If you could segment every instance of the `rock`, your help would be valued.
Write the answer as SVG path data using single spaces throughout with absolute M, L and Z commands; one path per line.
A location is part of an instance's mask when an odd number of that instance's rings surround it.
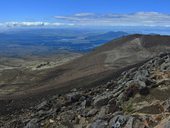
M 159 80 L 156 85 L 158 85 L 156 87 L 160 85 L 169 85 L 170 83 L 170 78 L 164 78 L 166 79 Z
M 148 79 L 150 78 L 146 79 L 145 83 L 147 87 L 151 87 L 150 88 L 154 87 L 156 83 L 150 79 Z
M 35 118 L 31 120 L 26 124 L 27 125 L 23 128 L 40 128 L 37 122 L 38 122 L 38 119 Z
M 77 92 L 77 90 L 78 89 L 74 88 L 70 91 L 73 92 Z
M 136 85 L 132 85 L 128 87 L 127 87 L 124 92 L 123 99 L 123 100 L 127 101 L 125 100 L 129 100 L 129 98 L 134 96 L 138 91 L 138 87 Z
M 126 123 L 128 119 L 128 117 L 123 115 L 118 115 L 114 117 L 110 120 L 109 124 L 110 128 L 122 128 Z
M 163 57 L 168 55 L 169 54 L 165 52 L 161 52 L 161 54 L 160 52 L 158 56 L 161 58 L 163 58 Z
M 163 71 L 170 71 L 170 63 L 164 63 L 160 66 L 160 70 Z
M 111 81 L 106 83 L 106 88 L 110 88 L 108 89 L 112 88 L 112 87 L 114 83 L 115 82 Z
M 133 79 L 136 80 L 141 81 L 145 81 L 149 75 L 149 71 L 145 69 L 146 70 L 141 70 L 137 71 Z
M 80 99 L 81 95 L 79 92 L 71 92 L 73 93 L 69 93 L 66 95 L 66 99 L 67 99 L 69 103 L 73 103 L 78 101 Z
M 91 109 L 86 115 L 87 117 L 94 116 L 98 111 L 98 110 L 94 108 L 95 109 Z
M 139 88 L 139 92 L 141 95 L 145 95 L 145 96 L 149 94 L 149 90 L 148 87 L 141 87 Z
M 134 119 L 133 122 L 133 127 L 131 128 L 150 128 L 147 123 L 147 122 L 137 119 Z
M 50 123 L 54 123 L 54 120 L 50 119 L 49 121 Z
M 104 118 L 107 113 L 108 115 L 108 107 L 107 106 L 103 106 L 95 117 L 97 119 L 103 119 Z
M 109 100 L 108 104 L 111 105 L 115 105 L 116 107 L 117 102 L 115 98 L 113 98 Z
M 91 101 L 90 98 L 88 98 L 81 103 L 82 108 L 84 108 L 84 109 L 89 106 L 91 105 Z
M 39 117 L 43 117 L 47 115 L 49 113 L 46 111 L 41 110 L 39 111 L 38 111 L 36 115 Z
M 161 121 L 160 122 L 155 128 L 170 128 L 170 116 L 169 116 L 165 118 Z
M 146 122 L 137 118 L 137 117 L 130 116 L 124 127 L 125 128 L 148 128 L 148 126 Z
M 107 104 L 109 100 L 109 97 L 107 95 L 99 96 L 101 95 L 97 96 L 93 99 L 96 99 L 94 101 L 94 105 L 95 107 L 99 107 L 103 106 Z
M 139 80 L 137 82 L 139 86 L 139 88 L 143 88 L 147 86 L 145 82 L 147 80 L 143 81 Z
M 42 103 L 38 105 L 36 109 L 39 110 L 44 110 L 51 109 L 48 107 L 50 107 L 47 101 L 43 101 Z
M 79 117 L 79 124 L 85 124 L 86 122 L 86 118 L 82 117 Z
M 86 97 L 85 96 L 81 96 L 79 100 L 81 101 L 81 102 L 86 100 Z
M 108 121 L 101 120 L 99 119 L 97 120 L 86 127 L 87 128 L 107 128 L 108 123 L 106 122 Z
M 112 98 L 108 103 L 108 113 L 113 113 L 118 109 L 117 102 L 115 99 L 116 98 Z
M 55 108 L 56 109 L 51 109 L 47 111 L 41 110 L 36 113 L 36 117 L 37 116 L 42 119 L 42 118 L 46 119 L 44 118 L 55 115 L 58 110 Z
M 85 109 L 86 107 L 86 100 L 81 103 L 82 109 Z
M 165 61 L 164 59 L 159 59 L 157 63 L 158 63 L 159 66 L 163 64 Z
M 170 99 L 167 100 L 162 104 L 164 108 L 164 111 L 169 112 L 170 112 Z
M 133 128 L 134 118 L 135 117 L 130 117 L 125 126 L 125 128 Z
M 59 125 L 54 127 L 55 128 L 69 128 L 69 127 L 62 124 Z
M 75 112 L 70 110 L 71 111 L 66 111 L 61 113 L 60 116 L 61 120 L 65 122 L 66 121 L 70 121 L 74 120 L 76 116 Z

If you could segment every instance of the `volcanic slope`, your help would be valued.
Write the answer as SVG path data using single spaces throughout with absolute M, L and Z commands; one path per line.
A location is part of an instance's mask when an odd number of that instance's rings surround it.
M 170 50 L 170 36 L 148 35 L 130 35 L 132 36 L 128 36 L 113 40 L 106 44 L 102 46 L 97 48 L 92 52 L 69 63 L 58 67 L 50 73 L 51 75 L 48 79 L 44 79 L 49 83 L 52 83 L 49 85 L 53 85 L 60 86 L 56 83 L 67 83 L 67 81 L 70 85 L 73 83 L 82 87 L 84 85 L 94 84 L 96 82 L 102 80 L 104 80 L 104 78 L 108 78 L 111 74 L 118 72 L 129 66 L 134 65 L 138 63 L 146 60 L 153 57 L 158 54 L 162 52 L 169 52 Z M 56 76 L 54 72 L 60 71 L 58 70 L 62 71 L 60 75 Z
M 22 79 L 18 78 L 22 84 L 22 88 L 20 91 L 16 90 L 12 94 L 8 95 L 0 95 L 3 98 L 10 98 L 14 96 L 19 96 L 23 95 L 27 96 L 29 94 L 36 94 L 44 95 L 53 93 L 66 91 L 76 87 L 90 87 L 106 81 L 111 78 L 115 77 L 116 78 L 122 71 L 127 69 L 141 62 L 143 62 L 149 59 L 162 52 L 170 52 L 170 36 L 150 35 L 141 35 L 137 34 L 135 35 L 131 35 L 119 38 L 111 41 L 104 45 L 97 48 L 92 52 L 61 66 L 42 71 L 34 71 L 34 76 L 29 76 L 27 82 L 22 82 Z M 18 86 L 14 79 L 15 85 L 13 86 Z M 27 89 L 23 88 L 27 85 Z M 24 74 L 21 76 L 25 78 Z M 29 83 L 30 78 L 31 79 L 31 83 Z M 30 88 L 28 88 L 30 84 Z

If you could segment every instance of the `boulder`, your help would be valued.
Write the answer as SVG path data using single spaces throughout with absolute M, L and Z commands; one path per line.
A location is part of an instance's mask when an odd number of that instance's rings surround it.
M 96 107 L 101 107 L 107 104 L 109 100 L 110 99 L 106 96 L 97 96 L 96 98 L 95 96 L 94 105 Z
M 134 121 L 134 117 L 130 117 L 125 126 L 125 128 L 133 128 Z
M 135 73 L 134 80 L 145 81 L 149 75 L 149 71 L 145 69 L 146 70 L 142 69 L 144 70 L 140 70 Z
M 133 121 L 133 127 L 131 128 L 150 128 L 147 123 L 146 121 L 141 120 L 137 118 L 134 118 Z M 128 126 L 127 128 L 129 128 Z
M 37 122 L 38 122 L 38 119 L 34 118 L 35 119 L 32 119 L 28 122 L 24 128 L 40 128 Z
M 84 108 L 84 109 L 89 106 L 91 105 L 91 100 L 92 99 L 88 98 L 81 103 L 82 108 Z
M 118 115 L 114 117 L 110 120 L 109 124 L 110 128 L 122 128 L 126 123 L 128 119 L 128 117 L 123 115 Z
M 164 108 L 164 111 L 169 112 L 170 112 L 170 99 L 167 100 L 162 104 Z
M 88 117 L 94 116 L 98 111 L 98 110 L 94 108 L 95 109 L 91 109 L 86 115 Z
M 79 92 L 74 92 L 66 94 L 66 99 L 69 103 L 73 103 L 78 101 L 80 99 L 81 95 Z
M 99 120 L 97 120 L 86 127 L 87 128 L 107 128 L 108 124 L 108 122 L 103 120 L 97 119 Z
M 44 101 L 35 108 L 38 110 L 46 110 L 50 109 L 50 104 L 46 101 Z
M 76 116 L 75 112 L 70 110 L 71 111 L 66 111 L 61 113 L 60 116 L 61 120 L 65 122 L 74 120 Z
M 149 90 L 148 87 L 140 87 L 139 89 L 139 93 L 142 95 L 148 95 L 149 94 Z
M 113 99 L 109 100 L 108 105 L 108 113 L 113 113 L 118 109 L 117 102 L 115 99 L 116 98 L 111 98 Z

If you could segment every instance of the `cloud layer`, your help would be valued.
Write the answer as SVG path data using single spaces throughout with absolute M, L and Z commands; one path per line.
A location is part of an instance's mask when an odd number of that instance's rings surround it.
M 69 26 L 153 26 L 166 27 L 170 27 L 170 14 L 165 14 L 157 12 L 136 12 L 138 13 L 121 14 L 117 14 L 113 13 L 105 14 L 85 13 L 81 13 L 69 15 L 61 16 L 54 16 L 54 20 L 56 20 L 56 22 L 8 22 L 0 23 L 0 27 L 50 27 Z
M 0 27 L 44 27 L 48 26 L 46 27 L 52 26 L 50 27 L 61 26 L 70 26 L 74 25 L 70 23 L 71 24 L 67 23 L 66 25 L 66 23 L 52 22 L 6 22 L 4 23 L 0 23 Z
M 170 15 L 156 12 L 136 12 L 138 13 L 122 14 L 116 14 L 112 13 L 108 14 L 101 14 L 87 13 L 83 13 L 75 14 L 67 16 L 55 16 L 56 19 L 64 22 L 71 23 L 78 25 L 84 25 L 101 26 L 138 26 L 158 26 L 169 27 L 170 25 Z

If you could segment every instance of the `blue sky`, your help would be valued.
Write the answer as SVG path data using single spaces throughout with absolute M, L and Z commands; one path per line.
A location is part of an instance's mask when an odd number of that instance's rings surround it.
M 157 26 L 170 27 L 170 0 L 0 0 L 0 26 L 59 26 L 87 26 L 85 25 L 92 26 L 100 25 L 107 26 Z

